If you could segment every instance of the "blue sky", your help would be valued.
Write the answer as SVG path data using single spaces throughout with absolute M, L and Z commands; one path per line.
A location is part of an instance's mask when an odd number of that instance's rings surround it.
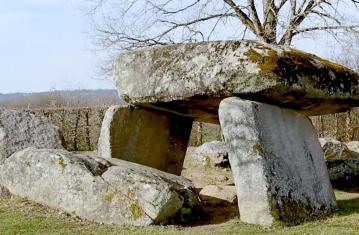
M 81 1 L 57 0 L 0 0 L 0 85 L 0 93 L 21 92 L 31 92 L 44 91 L 52 89 L 70 89 L 87 88 L 91 89 L 102 88 L 113 88 L 112 82 L 104 80 L 95 79 L 97 74 L 96 67 L 96 58 L 91 48 L 91 43 L 88 34 L 89 28 L 88 19 L 81 7 Z
M 88 18 L 83 9 L 86 0 L 0 0 L 0 93 L 27 92 L 33 92 L 46 91 L 52 89 L 86 89 L 115 88 L 110 80 L 99 79 L 96 66 L 96 57 L 93 51 L 89 34 L 90 28 Z M 326 57 L 330 56 L 330 50 L 325 45 L 327 39 L 323 37 L 319 40 L 302 39 L 294 44 L 297 48 Z

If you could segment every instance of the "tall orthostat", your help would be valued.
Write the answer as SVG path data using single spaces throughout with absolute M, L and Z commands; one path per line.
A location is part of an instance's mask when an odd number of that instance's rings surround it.
M 121 105 L 117 106 L 111 106 L 107 111 L 104 118 L 98 145 L 98 152 L 100 157 L 107 158 L 116 158 L 133 162 L 148 166 L 170 173 L 178 175 L 181 173 L 192 125 L 192 118 L 185 117 L 161 111 L 138 107 L 130 105 Z
M 325 214 L 336 205 L 334 194 L 328 176 L 322 150 L 316 135 L 315 129 L 308 118 L 296 112 L 271 105 L 245 100 L 233 97 L 222 101 L 219 108 L 219 118 L 225 140 L 229 148 L 229 158 L 232 168 L 236 186 L 241 219 L 246 222 L 268 226 L 278 219 L 290 224 L 295 224 L 313 216 L 319 216 Z

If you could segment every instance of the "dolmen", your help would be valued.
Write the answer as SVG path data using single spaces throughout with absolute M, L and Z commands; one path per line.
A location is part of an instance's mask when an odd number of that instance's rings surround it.
M 325 216 L 337 204 L 328 176 L 322 150 L 317 138 L 316 132 L 307 116 L 341 112 L 359 105 L 359 75 L 351 70 L 313 55 L 285 47 L 274 46 L 252 41 L 221 41 L 214 42 L 179 44 L 145 48 L 124 53 L 120 55 L 114 65 L 114 79 L 120 96 L 127 104 L 111 107 L 107 112 L 103 123 L 99 145 L 99 155 L 131 161 L 167 172 L 180 175 L 193 121 L 220 123 L 223 135 L 229 151 L 229 159 L 235 180 L 241 221 L 270 227 L 276 220 L 288 224 L 296 224 L 314 217 Z

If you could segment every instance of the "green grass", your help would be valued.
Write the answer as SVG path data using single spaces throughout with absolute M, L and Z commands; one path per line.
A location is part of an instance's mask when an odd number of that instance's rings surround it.
M 193 227 L 161 226 L 138 227 L 128 226 L 117 226 L 99 225 L 89 222 L 81 221 L 45 207 L 30 203 L 25 200 L 17 198 L 5 199 L 0 199 L 0 234 L 99 234 L 194 234 L 198 235 L 203 234 L 298 234 L 359 234 L 359 194 L 336 192 L 336 196 L 338 201 L 338 207 L 329 218 L 308 222 L 298 226 L 288 227 L 284 227 L 280 225 L 276 225 L 271 228 L 262 228 L 258 226 L 245 224 L 241 222 L 237 217 L 223 224 L 215 225 L 208 225 Z

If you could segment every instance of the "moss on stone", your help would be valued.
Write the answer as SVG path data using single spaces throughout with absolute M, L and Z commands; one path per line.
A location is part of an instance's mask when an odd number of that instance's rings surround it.
M 269 49 L 266 56 L 263 56 L 259 54 L 259 53 L 252 49 L 249 49 L 247 53 L 247 55 L 250 61 L 258 64 L 258 65 L 260 69 L 260 74 L 263 75 L 268 75 L 272 73 L 277 69 L 278 63 L 278 55 L 276 51 Z
M 280 197 L 279 201 L 272 202 L 271 209 L 271 213 L 273 217 L 282 222 L 286 225 L 297 225 L 301 223 L 309 220 L 323 217 L 327 215 L 331 210 L 327 208 L 322 208 L 320 213 L 317 208 L 313 208 L 306 204 L 298 200 L 293 199 L 290 195 L 286 197 Z

